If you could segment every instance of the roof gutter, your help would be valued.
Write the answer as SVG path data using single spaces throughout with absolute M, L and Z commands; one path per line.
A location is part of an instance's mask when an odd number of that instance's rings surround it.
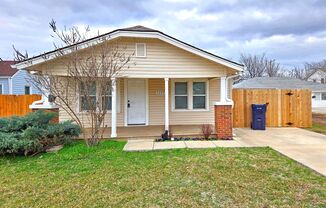
M 210 53 L 201 49 L 179 40 L 163 33 L 159 31 L 155 31 L 147 32 L 119 30 L 116 30 L 109 33 L 98 36 L 73 45 L 64 47 L 60 49 L 48 52 L 31 58 L 21 62 L 14 65 L 13 64 L 13 68 L 22 69 L 50 60 L 55 58 L 58 50 L 64 55 L 68 54 L 73 51 L 72 47 L 79 46 L 78 50 L 84 49 L 96 44 L 119 37 L 136 37 L 153 38 L 157 38 L 161 40 L 176 46 L 182 49 L 190 52 L 215 62 L 229 67 L 238 71 L 243 71 L 244 67 L 243 65 L 226 59 L 215 55 L 215 54 Z

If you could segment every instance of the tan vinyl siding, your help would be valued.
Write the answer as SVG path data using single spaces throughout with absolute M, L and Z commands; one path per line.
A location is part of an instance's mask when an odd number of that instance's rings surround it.
M 170 114 L 170 123 L 171 125 L 175 125 L 202 124 L 214 124 L 214 103 L 218 101 L 219 101 L 220 92 L 219 87 L 219 83 L 220 83 L 218 79 L 212 79 L 210 80 L 209 81 L 209 94 L 208 92 L 209 100 L 209 110 L 201 111 L 188 110 L 186 111 L 173 111 L 171 110 Z M 170 104 L 170 109 L 173 109 L 171 107 L 171 106 Z
M 149 79 L 148 83 L 149 87 L 149 124 L 152 125 L 163 125 L 164 123 L 164 116 L 165 114 L 164 109 L 165 111 L 164 104 L 165 100 L 164 99 L 164 79 Z
M 191 53 L 172 45 L 157 39 L 135 38 L 120 38 L 109 43 L 114 45 L 117 44 L 124 50 L 126 54 L 132 55 L 132 59 L 129 63 L 129 68 L 125 69 L 120 76 L 138 77 L 142 76 L 155 78 L 156 77 L 171 77 L 175 76 L 182 77 L 215 77 L 224 76 L 232 71 L 231 69 L 220 64 L 211 61 Z M 66 75 L 67 71 L 67 67 L 65 64 L 66 58 L 62 57 L 49 61 L 46 63 L 31 67 L 35 70 L 47 70 L 59 75 Z M 133 55 L 135 51 L 136 43 L 146 43 L 146 57 L 136 57 Z M 97 50 L 85 49 L 78 53 L 85 54 L 96 51 Z
M 137 43 L 146 43 L 146 57 L 133 57 L 129 63 L 129 68 L 126 68 L 120 75 L 125 78 L 119 79 L 118 89 L 119 89 L 118 99 L 119 105 L 117 116 L 117 126 L 125 126 L 124 101 L 124 79 L 131 78 L 148 78 L 148 101 L 149 125 L 164 125 L 164 77 L 170 77 L 170 94 L 171 90 L 172 78 L 194 78 L 209 79 L 209 110 L 203 111 L 184 111 L 182 112 L 172 111 L 171 100 L 171 95 L 169 100 L 170 110 L 170 124 L 173 125 L 214 123 L 214 103 L 219 101 L 220 87 L 218 77 L 234 74 L 234 70 L 191 53 L 172 45 L 157 39 L 135 38 L 120 38 L 107 44 L 118 44 L 121 48 L 125 48 L 126 54 L 133 54 Z M 62 76 L 67 76 L 66 57 L 62 57 L 29 68 L 29 70 L 49 71 L 51 73 Z M 60 108 L 60 121 L 70 120 L 69 115 Z M 85 55 L 91 52 L 97 53 L 97 46 L 91 49 L 85 49 L 77 52 Z M 91 125 L 86 112 L 78 114 L 82 115 L 83 121 L 87 127 Z M 107 113 L 105 125 L 111 126 L 111 113 Z
M 209 98 L 209 110 L 199 111 L 195 111 L 191 110 L 179 112 L 172 110 L 172 105 L 171 80 L 169 85 L 170 89 L 169 105 L 170 109 L 170 124 L 173 125 L 201 124 L 214 124 L 214 103 L 219 101 L 219 96 L 220 92 L 219 87 L 219 79 L 210 79 L 209 82 L 209 90 L 208 94 Z M 148 91 L 149 107 L 148 111 L 149 115 L 149 125 L 164 125 L 164 79 L 148 79 Z M 119 89 L 118 99 L 119 111 L 117 114 L 117 126 L 124 126 L 125 122 L 124 121 L 124 79 L 119 79 L 118 89 Z M 85 127 L 90 127 L 90 121 L 86 113 L 79 113 L 80 117 L 84 123 Z M 62 109 L 60 109 L 59 114 L 60 121 L 69 120 L 71 119 L 67 113 Z M 111 113 L 108 113 L 106 119 L 105 123 L 109 128 L 111 125 Z M 77 108 L 77 104 L 75 107 Z
M 208 94 L 209 98 L 209 110 L 198 111 L 194 110 L 178 111 L 172 111 L 172 104 L 171 80 L 169 84 L 170 90 L 169 102 L 170 116 L 170 125 L 176 125 L 199 124 L 214 124 L 214 103 L 219 101 L 220 91 L 219 87 L 219 83 L 220 83 L 218 79 L 210 79 L 209 82 L 209 90 Z M 149 125 L 164 125 L 164 79 L 149 79 Z

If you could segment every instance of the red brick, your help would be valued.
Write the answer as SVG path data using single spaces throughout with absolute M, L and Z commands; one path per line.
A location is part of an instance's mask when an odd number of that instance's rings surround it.
M 232 137 L 232 106 L 230 105 L 216 105 L 215 108 L 215 122 L 216 134 L 217 138 L 222 139 L 231 139 Z

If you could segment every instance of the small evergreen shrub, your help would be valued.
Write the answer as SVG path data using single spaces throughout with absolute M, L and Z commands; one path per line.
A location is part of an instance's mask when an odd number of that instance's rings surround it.
M 56 115 L 55 113 L 46 112 L 42 111 L 37 111 L 27 115 L 23 117 L 18 117 L 16 116 L 9 118 L 0 119 L 0 155 L 11 154 L 22 155 L 26 155 L 41 152 L 45 150 L 50 147 L 61 144 L 69 143 L 74 138 L 78 137 L 81 131 L 80 127 L 70 121 L 67 121 L 55 124 L 50 122 Z

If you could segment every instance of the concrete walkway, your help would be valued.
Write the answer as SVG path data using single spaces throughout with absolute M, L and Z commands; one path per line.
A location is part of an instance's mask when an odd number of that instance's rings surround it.
M 127 144 L 124 147 L 124 151 L 147 151 L 158 150 L 171 149 L 190 148 L 195 149 L 206 148 L 227 147 L 239 147 L 252 146 L 256 146 L 254 145 L 248 145 L 239 143 L 237 140 L 224 141 L 220 140 L 214 141 L 183 141 L 159 142 L 155 142 L 151 140 L 128 140 Z
M 281 153 L 316 171 L 326 176 L 326 135 L 324 135 L 298 128 L 269 128 L 265 131 L 255 131 L 248 128 L 239 128 L 234 130 L 237 136 L 237 140 L 240 144 L 247 145 L 268 146 Z

